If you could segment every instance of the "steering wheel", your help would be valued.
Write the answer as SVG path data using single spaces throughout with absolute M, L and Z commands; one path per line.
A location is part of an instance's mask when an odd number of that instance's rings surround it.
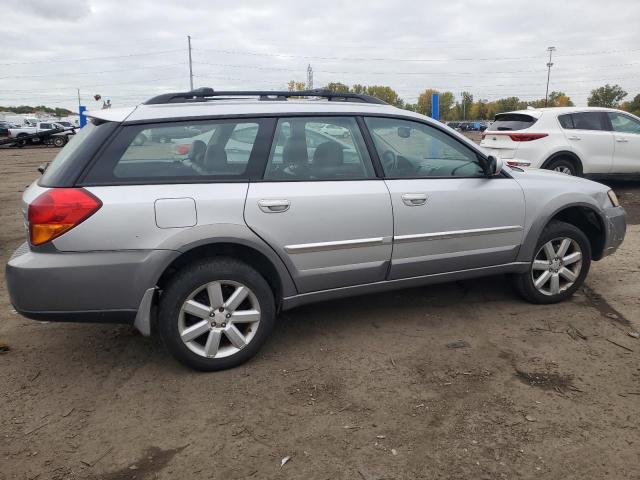
M 389 170 L 389 171 L 397 169 L 398 165 L 397 156 L 394 152 L 390 150 L 386 150 L 381 156 L 381 160 L 383 164 L 385 170 Z

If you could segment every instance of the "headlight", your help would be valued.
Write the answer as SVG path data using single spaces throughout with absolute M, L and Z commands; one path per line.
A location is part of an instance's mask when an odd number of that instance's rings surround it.
M 619 207 L 620 205 L 619 201 L 614 191 L 613 190 L 609 190 L 607 193 L 608 196 L 611 202 L 614 207 Z

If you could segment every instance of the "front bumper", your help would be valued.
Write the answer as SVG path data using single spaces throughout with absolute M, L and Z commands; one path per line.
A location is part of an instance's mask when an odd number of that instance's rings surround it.
M 28 244 L 24 244 L 13 254 L 6 267 L 6 281 L 11 301 L 17 311 L 26 317 L 41 320 L 91 322 L 108 323 L 133 323 L 145 291 L 154 287 L 163 270 L 180 253 L 170 250 L 144 250 L 96 252 L 37 252 L 30 250 Z
M 626 213 L 623 207 L 611 207 L 604 210 L 605 232 L 605 240 L 602 253 L 602 257 L 612 254 L 616 251 L 623 241 L 626 233 Z

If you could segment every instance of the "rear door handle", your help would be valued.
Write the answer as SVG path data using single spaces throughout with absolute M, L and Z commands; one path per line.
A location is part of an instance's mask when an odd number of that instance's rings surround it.
M 570 140 L 581 140 L 581 137 L 580 137 L 576 135 L 574 135 L 566 137 Z
M 286 212 L 290 207 L 290 201 L 283 199 L 274 199 L 272 200 L 259 200 L 258 203 L 259 208 L 264 212 L 269 213 L 279 213 Z
M 408 206 L 420 206 L 426 204 L 427 200 L 427 195 L 422 193 L 406 193 L 401 196 L 403 203 Z
M 616 140 L 616 142 L 623 143 L 627 143 L 628 141 L 629 140 L 623 137 L 617 137 Z

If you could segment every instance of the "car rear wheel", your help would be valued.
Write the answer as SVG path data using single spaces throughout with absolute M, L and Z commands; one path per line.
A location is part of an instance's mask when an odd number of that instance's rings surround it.
M 583 232 L 573 225 L 558 221 L 552 221 L 543 231 L 536 247 L 536 252 L 527 272 L 515 276 L 514 283 L 517 291 L 527 300 L 533 303 L 542 304 L 556 303 L 569 297 L 582 285 L 590 268 L 591 250 L 589 241 Z
M 53 140 L 53 144 L 54 146 L 59 148 L 63 147 L 66 143 L 66 137 L 62 136 L 55 136 Z
M 580 176 L 580 173 L 576 167 L 575 163 L 568 159 L 564 158 L 560 158 L 551 161 L 546 167 L 546 169 L 573 176 Z
M 247 265 L 236 260 L 219 258 L 200 261 L 184 268 L 173 279 L 161 296 L 159 312 L 159 332 L 169 351 L 182 363 L 197 370 L 210 371 L 234 367 L 243 363 L 256 354 L 272 330 L 275 320 L 275 304 L 273 294 L 266 280 L 256 271 Z

